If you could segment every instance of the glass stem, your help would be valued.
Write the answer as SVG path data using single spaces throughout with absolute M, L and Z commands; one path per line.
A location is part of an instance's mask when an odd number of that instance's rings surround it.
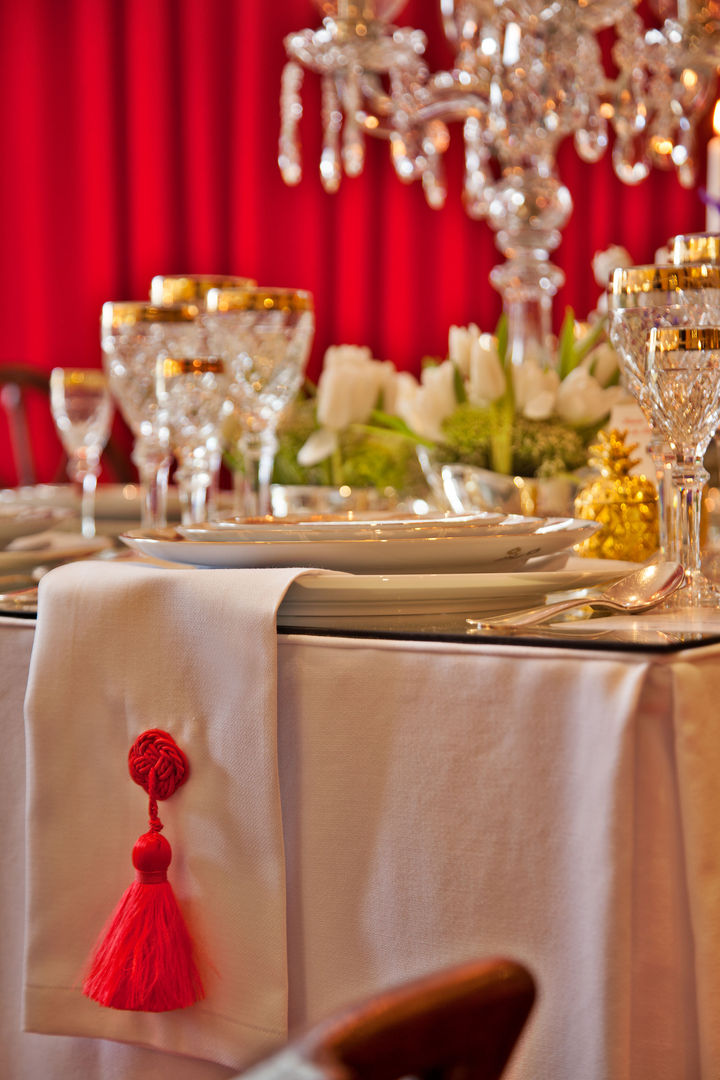
M 95 514 L 95 496 L 97 484 L 97 472 L 89 470 L 82 473 L 81 520 L 81 532 L 84 537 L 92 538 L 96 535 Z
M 176 478 L 179 489 L 181 505 L 181 520 L 183 525 L 192 525 L 208 521 L 209 495 L 212 480 L 208 457 L 197 456 L 193 457 L 189 455 L 189 460 L 187 464 L 182 462 L 176 472 Z
M 678 527 L 678 507 L 677 492 L 673 482 L 672 470 L 676 460 L 675 455 L 661 436 L 655 435 L 647 446 L 655 467 L 658 505 L 659 553 L 662 561 L 682 561 L 679 554 Z
M 688 597 L 691 605 L 698 603 L 702 584 L 700 536 L 702 493 L 709 476 L 703 465 L 702 457 L 695 457 L 691 459 L 678 460 L 672 471 L 673 479 L 679 496 L 678 535 L 678 555 L 686 574 Z
M 138 439 L 131 457 L 138 469 L 142 489 L 141 524 L 144 529 L 164 528 L 167 524 L 167 499 L 169 471 L 172 459 L 167 450 L 159 444 L 155 444 Z
M 249 517 L 263 516 L 271 514 L 270 486 L 277 443 L 274 430 L 266 429 L 259 433 L 247 433 L 242 437 L 241 448 L 245 463 L 245 469 L 243 491 L 243 507 L 242 516 Z

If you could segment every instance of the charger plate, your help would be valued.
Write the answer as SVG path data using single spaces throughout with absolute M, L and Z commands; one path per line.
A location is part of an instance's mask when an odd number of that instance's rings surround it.
M 571 557 L 565 568 L 557 570 L 530 570 L 505 573 L 362 575 L 305 575 L 291 584 L 278 613 L 278 625 L 286 627 L 297 625 L 343 626 L 343 621 L 356 620 L 360 617 L 393 617 L 485 614 L 491 612 L 519 610 L 542 603 L 550 594 L 586 589 L 616 580 L 637 567 L 636 563 Z

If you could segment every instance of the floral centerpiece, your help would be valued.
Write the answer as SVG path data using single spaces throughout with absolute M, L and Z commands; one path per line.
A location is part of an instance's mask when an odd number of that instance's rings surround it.
M 422 445 L 438 463 L 462 462 L 510 475 L 548 477 L 571 473 L 586 464 L 588 447 L 616 401 L 623 397 L 616 354 L 605 338 L 603 317 L 579 325 L 568 310 L 558 341 L 556 369 L 545 369 L 531 360 L 513 369 L 506 358 L 506 327 L 502 318 L 494 334 L 482 333 L 477 326 L 450 327 L 447 359 L 426 359 L 419 379 L 407 372 L 398 372 L 391 362 L 376 360 L 367 347 L 345 345 L 328 348 L 317 387 L 307 384 L 299 399 L 287 410 L 281 422 L 274 477 L 275 483 L 365 486 L 414 493 L 424 485 L 416 450 Z
M 617 354 L 606 339 L 602 316 L 587 324 L 579 324 L 568 309 L 558 341 L 556 367 L 546 369 L 531 359 L 514 368 L 506 357 L 507 332 L 502 318 L 494 335 L 480 332 L 476 326 L 450 328 L 448 360 L 424 366 L 419 382 L 414 384 L 409 377 L 401 375 L 403 389 L 398 411 L 415 432 L 433 441 L 437 461 L 468 463 L 500 473 L 531 477 L 549 477 L 572 472 L 586 464 L 588 446 L 615 404 L 626 395 L 620 386 Z

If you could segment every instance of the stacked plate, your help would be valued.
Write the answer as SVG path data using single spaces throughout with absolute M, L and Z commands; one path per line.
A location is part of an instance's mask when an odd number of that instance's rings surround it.
M 49 530 L 61 519 L 68 516 L 67 512 L 48 507 L 24 505 L 0 505 L 0 550 L 4 549 L 10 544 L 20 538 L 35 535 Z
M 480 573 L 513 571 L 524 567 L 530 559 L 571 548 L 598 528 L 596 523 L 567 518 L 528 518 L 490 513 L 448 514 L 420 517 L 333 515 L 311 518 L 285 518 L 233 519 L 223 522 L 153 531 L 132 531 L 121 534 L 121 540 L 135 550 L 164 561 L 202 567 L 247 568 L 281 566 L 322 568 L 359 574 Z

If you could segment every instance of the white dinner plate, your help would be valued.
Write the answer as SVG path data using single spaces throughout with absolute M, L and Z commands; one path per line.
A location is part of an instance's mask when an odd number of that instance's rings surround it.
M 508 573 L 369 575 L 305 575 L 291 584 L 278 613 L 278 626 L 316 625 L 342 626 L 344 622 L 366 616 L 381 617 L 486 614 L 490 612 L 513 611 L 543 603 L 549 594 L 585 589 L 614 581 L 637 567 L 636 563 L 570 557 L 564 569 L 552 571 L 519 571 Z
M 130 547 L 144 554 L 161 560 L 195 566 L 225 568 L 248 568 L 288 566 L 325 568 L 357 573 L 440 573 L 501 572 L 520 568 L 531 558 L 567 549 L 585 539 L 600 527 L 596 522 L 569 519 L 542 519 L 542 524 L 531 523 L 526 531 L 508 535 L 490 528 L 462 535 L 379 539 L 264 541 L 189 541 L 172 528 L 152 531 L 136 530 L 121 534 L 120 539 Z
M 0 549 L 6 548 L 12 541 L 48 530 L 61 520 L 70 516 L 71 511 L 59 508 L 41 506 L 4 504 L 0 503 Z
M 0 552 L 0 571 L 5 573 L 29 569 L 43 565 L 48 565 L 67 560 L 86 557 L 111 546 L 112 542 L 109 538 L 100 536 L 89 538 L 82 537 L 79 533 L 49 532 L 15 541 L 11 546 Z
M 0 493 L 0 506 L 25 506 L 61 508 L 79 513 L 81 500 L 78 490 L 71 484 L 41 484 L 37 485 L 4 489 Z M 95 502 L 95 515 L 97 520 L 139 520 L 141 508 L 141 492 L 138 485 L 131 483 L 124 484 L 102 483 L 97 486 Z M 168 513 L 171 518 L 179 518 L 180 510 L 177 488 L 170 486 L 168 493 Z
M 240 542 L 245 541 L 299 541 L 408 539 L 412 538 L 463 535 L 480 530 L 495 529 L 505 534 L 526 533 L 545 523 L 547 519 L 533 518 L 489 512 L 475 512 L 465 514 L 445 513 L 405 516 L 356 513 L 308 516 L 299 516 L 234 519 L 177 527 L 177 531 L 187 540 L 196 541 Z

